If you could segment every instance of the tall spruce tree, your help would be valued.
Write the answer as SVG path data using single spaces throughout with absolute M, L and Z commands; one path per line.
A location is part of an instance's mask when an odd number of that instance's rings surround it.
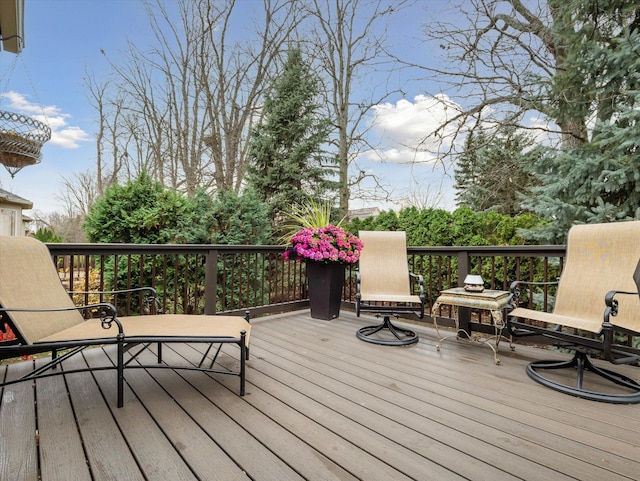
M 282 73 L 274 82 L 265 99 L 262 122 L 253 129 L 250 136 L 248 176 L 249 184 L 270 207 L 270 216 L 275 222 L 294 206 L 302 204 L 310 197 L 325 199 L 332 189 L 337 189 L 337 183 L 331 180 L 331 175 L 335 174 L 335 169 L 331 169 L 332 161 L 321 148 L 328 140 L 330 121 L 321 115 L 321 108 L 317 101 L 319 89 L 318 80 L 303 57 L 299 48 L 293 48 L 289 51 Z
M 472 133 L 465 139 L 464 150 L 457 162 L 455 173 L 455 184 L 457 204 L 462 207 L 466 206 L 477 212 L 489 210 L 508 215 L 517 215 L 523 212 L 521 203 L 523 194 L 528 194 L 536 180 L 529 171 L 529 166 L 535 163 L 540 154 L 532 148 L 533 141 L 530 137 L 510 127 L 504 127 L 497 133 L 489 135 L 482 129 Z
M 591 223 L 629 220 L 640 217 L 640 6 L 636 0 L 611 0 L 600 2 L 585 0 L 574 0 L 557 5 L 562 13 L 573 28 L 561 32 L 565 39 L 567 54 L 563 67 L 553 78 L 551 94 L 556 99 L 571 97 L 572 102 L 563 104 L 564 115 L 592 119 L 592 126 L 578 145 L 560 150 L 550 150 L 535 166 L 541 185 L 535 188 L 525 204 L 536 213 L 554 221 L 529 234 L 543 242 L 563 242 L 570 226 L 576 223 Z

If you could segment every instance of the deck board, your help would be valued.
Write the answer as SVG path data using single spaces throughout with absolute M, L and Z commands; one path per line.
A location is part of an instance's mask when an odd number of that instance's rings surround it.
M 66 479 L 73 479 L 79 481 L 90 481 L 91 477 L 84 450 L 69 397 L 67 394 L 64 377 L 60 376 L 55 376 L 38 380 L 38 396 L 37 413 L 38 435 L 42 469 L 41 476 L 42 481 Z
M 0 407 L 0 480 L 11 479 L 16 475 L 16 479 L 34 481 L 38 480 L 36 421 L 34 410 L 35 400 L 34 391 L 29 383 L 18 383 L 6 387 L 2 392 L 2 403 Z M 22 375 L 29 372 L 31 361 L 10 365 L 6 373 L 2 373 L 0 377 L 6 376 L 6 380 L 18 379 Z
M 95 381 L 94 373 L 72 373 L 64 375 L 66 380 L 87 459 L 94 479 L 113 480 L 144 480 L 144 476 L 139 467 L 128 444 L 112 414 L 111 406 L 105 403 L 100 387 Z M 80 369 L 86 367 L 86 363 L 83 358 L 77 356 L 64 362 L 63 367 L 67 369 Z M 108 399 L 115 399 L 115 382 L 111 383 L 114 387 L 110 387 L 104 395 Z M 92 349 L 88 357 L 95 357 L 99 352 Z M 113 379 L 115 380 L 115 373 L 111 373 Z M 47 401 L 40 399 L 39 404 Z
M 397 348 L 369 344 L 356 339 L 355 330 L 373 321 L 344 311 L 337 321 L 310 320 L 308 310 L 257 319 L 253 321 L 246 396 L 238 397 L 238 377 L 209 375 L 200 372 L 138 369 L 126 371 L 125 407 L 115 408 L 115 371 L 96 371 L 37 380 L 35 389 L 27 382 L 5 387 L 0 408 L 0 480 L 33 480 L 83 479 L 232 480 L 436 480 L 549 480 L 632 480 L 640 470 L 640 418 L 637 405 L 610 405 L 574 398 L 538 385 L 526 376 L 525 367 L 532 360 L 564 355 L 520 345 L 511 353 L 506 342 L 500 345 L 501 365 L 495 366 L 490 348 L 460 340 L 448 340 L 437 353 L 434 329 L 417 327 L 422 340 L 414 346 Z M 113 346 L 87 350 L 81 356 L 63 363 L 66 370 L 89 363 L 93 367 L 112 364 Z M 167 362 L 198 360 L 204 345 L 166 345 L 163 356 Z M 224 364 L 237 365 L 238 346 L 226 345 L 220 360 Z M 0 366 L 0 375 L 16 376 L 28 363 Z M 638 378 L 640 368 L 616 367 Z M 153 352 L 146 352 L 142 360 L 153 362 Z
M 438 395 L 442 389 L 435 382 L 424 382 L 422 378 L 428 366 L 411 366 L 403 349 L 394 349 L 385 354 L 386 365 L 379 365 L 379 346 L 368 346 L 358 350 L 356 357 L 344 352 L 337 363 L 323 352 L 319 352 L 313 362 L 318 363 L 325 359 L 333 369 L 344 363 L 345 369 L 356 362 L 359 367 L 374 365 L 374 371 L 363 375 L 375 388 L 377 396 L 381 396 L 386 385 L 398 386 L 408 393 L 398 404 L 408 408 L 411 414 L 423 415 L 454 430 L 449 435 L 451 444 L 467 452 L 475 452 L 484 459 L 489 446 L 493 445 L 498 451 L 496 455 L 499 459 L 505 452 L 511 452 L 516 456 L 513 463 L 522 467 L 522 459 L 531 459 L 537 463 L 549 463 L 549 467 L 559 472 L 572 468 L 577 479 L 591 479 L 590 476 L 601 476 L 609 472 L 575 458 L 572 454 L 584 451 L 583 446 L 570 438 L 554 436 L 534 425 L 517 422 L 506 424 L 501 416 L 502 404 L 494 402 L 485 410 L 481 405 L 486 403 L 483 397 L 467 391 L 448 390 L 442 395 Z M 482 351 L 480 346 L 468 345 L 468 349 L 476 350 L 481 365 L 486 365 L 489 370 L 499 370 L 503 367 L 490 364 L 489 352 Z M 473 389 L 478 383 L 487 384 L 490 380 L 486 373 L 473 372 L 476 376 L 475 383 L 470 379 L 464 379 L 463 387 Z M 588 456 L 601 455 L 622 468 L 626 465 L 626 460 L 605 453 L 591 452 Z M 416 386 L 418 394 L 429 393 L 429 399 L 417 399 L 412 390 Z M 354 384 L 356 377 L 365 371 L 357 370 L 351 380 L 343 379 L 343 382 Z M 299 343 L 305 334 L 293 331 L 293 335 Z M 554 446 L 562 446 L 565 454 L 556 454 Z M 305 355 L 309 356 L 312 346 L 304 344 Z M 361 359 L 367 352 L 373 353 L 373 359 Z M 541 469 L 534 475 L 549 479 Z M 446 435 L 442 428 L 437 430 L 439 439 Z M 498 390 L 494 388 L 489 395 L 495 395 Z M 464 343 L 460 342 L 458 347 L 464 348 Z M 554 473 L 554 479 L 561 475 Z M 467 352 L 467 357 L 474 353 Z M 389 390 L 394 392 L 397 388 Z

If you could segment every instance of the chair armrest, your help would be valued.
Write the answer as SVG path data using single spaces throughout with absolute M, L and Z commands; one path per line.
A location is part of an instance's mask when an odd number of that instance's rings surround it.
M 56 312 L 78 310 L 94 309 L 103 308 L 100 312 L 100 318 L 103 329 L 109 329 L 112 323 L 115 322 L 118 327 L 119 333 L 122 334 L 123 332 L 122 326 L 120 322 L 117 318 L 116 307 L 109 303 L 98 303 L 96 304 L 92 304 L 80 306 L 57 308 L 10 308 L 0 307 L 0 313 L 5 312 Z
M 96 290 L 88 291 L 68 291 L 69 294 L 118 294 L 131 293 L 136 292 L 149 291 L 152 293 L 152 297 L 157 297 L 157 292 L 155 288 L 151 287 L 140 287 L 138 288 L 133 288 L 120 290 L 100 291 L 94 291 Z
M 417 282 L 419 287 L 419 296 L 423 302 L 423 304 L 426 298 L 424 290 L 424 279 L 423 275 L 417 275 L 412 272 L 409 272 L 409 274 L 410 278 Z
M 517 280 L 512 282 L 510 286 L 510 291 L 513 292 L 517 289 L 519 285 L 523 284 L 528 285 L 556 285 L 559 283 L 559 279 L 554 280 L 556 281 L 547 281 L 543 282 L 533 281 L 527 281 Z
M 611 290 L 606 294 L 605 299 L 606 308 L 605 311 L 604 322 L 607 323 L 609 322 L 609 317 L 611 316 L 615 317 L 618 313 L 618 300 L 614 298 L 618 295 L 634 295 L 639 296 L 638 292 L 621 291 L 615 290 Z
M 519 280 L 513 281 L 510 285 L 510 293 L 511 293 L 507 302 L 511 309 L 519 304 L 520 295 L 521 291 L 519 286 L 522 285 L 534 286 L 557 285 L 559 284 L 559 278 L 554 281 L 525 281 Z
M 101 295 L 102 294 L 110 295 L 127 294 L 141 292 L 150 292 L 144 300 L 148 307 L 155 303 L 155 312 L 161 314 L 163 313 L 159 297 L 158 297 L 156 289 L 152 287 L 139 287 L 137 288 L 132 288 L 119 290 L 99 291 L 91 290 L 93 291 L 68 291 L 68 294 L 72 295 L 95 294 Z

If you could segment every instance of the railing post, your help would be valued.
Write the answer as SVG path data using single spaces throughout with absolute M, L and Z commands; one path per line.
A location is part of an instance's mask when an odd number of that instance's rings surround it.
M 206 256 L 205 275 L 204 309 L 204 314 L 212 315 L 216 314 L 217 294 L 217 283 L 218 269 L 217 265 L 218 261 L 218 249 L 213 249 L 208 251 Z
M 458 286 L 463 286 L 466 275 L 470 272 L 470 256 L 468 251 L 463 250 L 458 252 L 457 256 L 458 262 Z M 469 308 L 465 307 L 458 307 L 458 316 L 459 328 L 464 330 L 469 333 L 471 332 L 471 312 Z

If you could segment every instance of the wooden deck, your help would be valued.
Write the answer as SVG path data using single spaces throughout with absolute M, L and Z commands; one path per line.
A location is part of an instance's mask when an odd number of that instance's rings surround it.
M 312 320 L 307 311 L 253 320 L 246 397 L 238 397 L 238 378 L 227 376 L 210 377 L 202 373 L 164 370 L 130 370 L 124 409 L 115 408 L 115 372 L 106 371 L 58 376 L 29 383 L 10 385 L 3 390 L 0 411 L 0 480 L 259 480 L 492 480 L 638 480 L 640 469 L 640 405 L 607 405 L 563 395 L 532 382 L 524 372 L 529 360 L 550 357 L 548 352 L 520 345 L 512 354 L 505 343 L 500 347 L 501 365 L 495 366 L 490 348 L 455 339 L 446 342 L 438 354 L 433 330 L 421 327 L 419 344 L 402 348 L 379 346 L 362 342 L 355 337 L 356 328 L 372 323 L 370 317 L 357 318 L 348 311 L 332 322 Z M 110 362 L 111 348 L 86 351 L 75 363 L 97 365 Z M 164 353 L 167 359 L 186 355 L 195 360 L 194 346 L 175 346 Z M 0 367 L 0 375 L 14 376 L 25 367 L 25 362 Z M 639 368 L 628 368 L 637 377 Z

